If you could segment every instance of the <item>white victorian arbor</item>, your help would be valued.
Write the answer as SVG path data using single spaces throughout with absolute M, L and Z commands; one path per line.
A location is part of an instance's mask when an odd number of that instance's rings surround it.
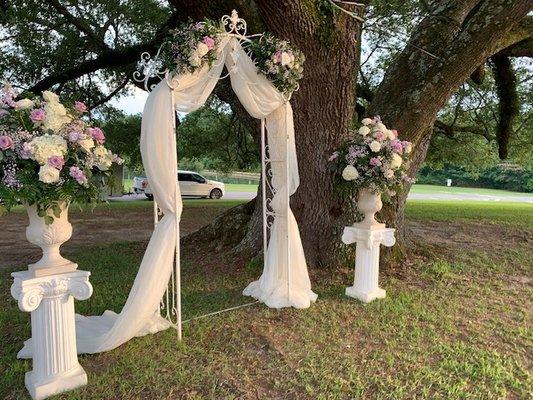
M 297 224 L 290 208 L 289 199 L 299 186 L 298 165 L 296 155 L 292 109 L 288 99 L 260 72 L 245 49 L 250 40 L 246 33 L 246 23 L 235 12 L 222 18 L 223 29 L 217 38 L 216 59 L 211 66 L 205 65 L 192 73 L 177 74 L 168 70 L 160 71 L 159 51 L 153 61 L 148 54 L 143 54 L 141 63 L 144 67 L 143 79 L 147 87 L 149 79 L 158 76 L 162 81 L 152 87 L 143 112 L 141 139 L 141 150 L 145 171 L 154 194 L 154 211 L 155 227 L 126 303 L 119 315 L 109 310 L 100 316 L 76 316 L 77 353 L 96 353 L 110 350 L 119 346 L 132 338 L 172 327 L 176 328 L 180 339 L 182 326 L 180 262 L 180 223 L 182 204 L 177 178 L 176 132 L 175 125 L 176 112 L 191 112 L 203 106 L 219 79 L 229 77 L 232 87 L 242 104 L 252 116 L 261 120 L 262 134 L 262 159 L 264 270 L 259 280 L 250 283 L 243 293 L 275 308 L 287 307 L 306 308 L 318 297 L 312 291 Z M 31 341 L 27 341 L 19 357 L 32 357 Z M 229 73 L 221 77 L 224 65 Z

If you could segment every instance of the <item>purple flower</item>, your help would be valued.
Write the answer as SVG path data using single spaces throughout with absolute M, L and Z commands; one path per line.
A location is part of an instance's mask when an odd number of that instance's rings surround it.
M 35 123 L 44 121 L 46 117 L 46 113 L 45 113 L 44 109 L 39 108 L 39 109 L 33 109 L 30 115 L 30 119 Z
M 205 36 L 202 41 L 205 45 L 206 44 L 209 49 L 209 50 L 213 49 L 215 44 L 215 40 L 212 38 L 208 36 Z
M 375 157 L 374 157 L 369 160 L 369 164 L 374 167 L 381 166 L 382 164 L 381 160 L 379 158 Z
M 16 176 L 17 170 L 17 166 L 13 160 L 9 160 L 3 167 L 3 177 L 1 183 L 5 186 L 12 189 L 21 189 L 22 185 Z
M 87 111 L 88 109 L 84 102 L 79 101 L 75 101 L 74 106 L 74 107 L 78 112 L 83 113 Z
M 96 127 L 97 128 L 89 128 L 88 130 L 91 137 L 99 144 L 103 144 L 105 141 L 105 137 L 104 133 L 100 128 Z
M 73 143 L 77 142 L 78 141 L 83 138 L 84 134 L 78 131 L 73 131 L 69 133 L 69 141 Z
M 391 147 L 394 152 L 398 154 L 402 154 L 403 152 L 403 147 L 402 142 L 396 139 L 395 139 L 391 141 Z
M 7 150 L 13 148 L 13 145 L 14 143 L 12 138 L 8 136 L 4 135 L 3 135 L 1 136 L 0 137 L 0 149 L 3 150 Z
M 0 118 L 1 118 L 9 114 L 10 113 L 6 110 L 2 109 L 0 109 Z
M 69 175 L 76 180 L 78 184 L 83 185 L 87 183 L 88 181 L 86 176 L 83 170 L 76 166 L 71 166 L 69 171 Z
M 339 154 L 336 150 L 329 158 L 329 162 L 333 161 L 338 158 Z
M 60 170 L 63 168 L 64 164 L 64 158 L 61 156 L 52 156 L 48 158 L 48 164 L 53 167 L 59 170 Z

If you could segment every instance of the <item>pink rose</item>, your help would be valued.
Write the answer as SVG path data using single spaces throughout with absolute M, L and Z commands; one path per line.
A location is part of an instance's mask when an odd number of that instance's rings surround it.
M 87 112 L 88 109 L 84 102 L 79 101 L 75 101 L 74 106 L 75 110 L 81 113 L 83 113 Z
M 12 138 L 8 136 L 4 135 L 2 136 L 0 136 L 0 149 L 3 150 L 7 150 L 13 148 L 14 143 Z
M 282 59 L 282 54 L 284 53 L 280 50 L 275 53 L 275 59 L 277 63 L 281 63 Z
M 105 141 L 105 137 L 104 133 L 100 128 L 96 127 L 97 128 L 89 128 L 88 130 L 91 137 L 99 144 L 103 144 Z
M 52 156 L 48 158 L 48 165 L 49 165 L 59 170 L 60 170 L 63 168 L 64 164 L 64 158 L 61 156 Z
M 33 109 L 30 115 L 30 119 L 35 123 L 44 121 L 46 117 L 46 114 L 44 110 L 42 109 Z
M 398 131 L 394 129 L 393 128 L 392 132 L 395 138 L 398 138 Z
M 215 44 L 215 40 L 212 38 L 208 36 L 205 36 L 202 41 L 209 49 L 210 50 L 214 48 Z
M 385 138 L 385 136 L 383 132 L 379 131 L 374 135 L 376 140 L 380 142 L 382 142 Z
M 395 153 L 400 154 L 404 153 L 403 152 L 403 147 L 402 142 L 396 139 L 395 139 L 391 141 L 391 147 Z

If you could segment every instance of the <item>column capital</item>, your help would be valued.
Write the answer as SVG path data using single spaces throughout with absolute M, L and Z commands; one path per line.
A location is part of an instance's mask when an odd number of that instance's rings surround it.
M 50 298 L 71 295 L 78 300 L 85 300 L 92 296 L 93 289 L 89 280 L 90 272 L 78 270 L 73 272 L 39 277 L 34 277 L 30 271 L 23 271 L 12 273 L 14 281 L 11 287 L 11 294 L 18 302 L 19 310 L 27 312 L 31 312 L 37 309 L 44 298 Z
M 348 226 L 344 228 L 342 239 L 343 243 L 347 244 L 358 243 L 365 244 L 368 249 L 372 248 L 376 245 L 378 246 L 382 244 L 388 247 L 392 247 L 396 241 L 394 234 L 396 230 L 391 228 L 369 229 L 353 226 Z

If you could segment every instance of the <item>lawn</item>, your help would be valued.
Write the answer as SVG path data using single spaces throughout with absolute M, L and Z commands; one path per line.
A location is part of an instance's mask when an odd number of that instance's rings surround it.
M 178 344 L 174 330 L 132 340 L 111 352 L 79 357 L 88 374 L 89 386 L 57 397 L 61 399 L 287 398 L 294 399 L 527 399 L 533 394 L 532 360 L 533 334 L 531 323 L 533 302 L 531 246 L 533 242 L 533 205 L 505 203 L 425 202 L 413 201 L 408 204 L 407 214 L 414 244 L 412 252 L 403 265 L 390 266 L 382 275 L 381 284 L 387 291 L 387 299 L 364 305 L 343 295 L 344 288 L 352 281 L 352 266 L 311 271 L 311 280 L 320 300 L 308 310 L 273 310 L 257 305 L 184 324 L 184 341 Z M 246 284 L 260 275 L 261 263 L 235 259 L 227 253 L 220 255 L 195 246 L 183 248 L 183 306 L 185 319 L 251 301 L 240 294 Z M 120 312 L 133 280 L 146 242 L 117 242 L 84 248 L 72 255 L 81 268 L 91 270 L 94 294 L 89 300 L 76 303 L 77 311 L 84 314 L 98 314 L 109 308 Z M 0 399 L 28 399 L 23 386 L 24 372 L 31 369 L 31 362 L 15 360 L 16 352 L 30 332 L 28 315 L 19 311 L 9 294 L 9 272 L 18 269 L 0 270 L 0 297 L 5 306 L 0 310 L 0 335 L 3 345 L 0 354 Z M 130 202 L 104 206 L 117 211 L 137 210 L 149 213 L 150 202 Z M 186 201 L 185 208 L 190 216 L 222 203 L 206 201 Z

